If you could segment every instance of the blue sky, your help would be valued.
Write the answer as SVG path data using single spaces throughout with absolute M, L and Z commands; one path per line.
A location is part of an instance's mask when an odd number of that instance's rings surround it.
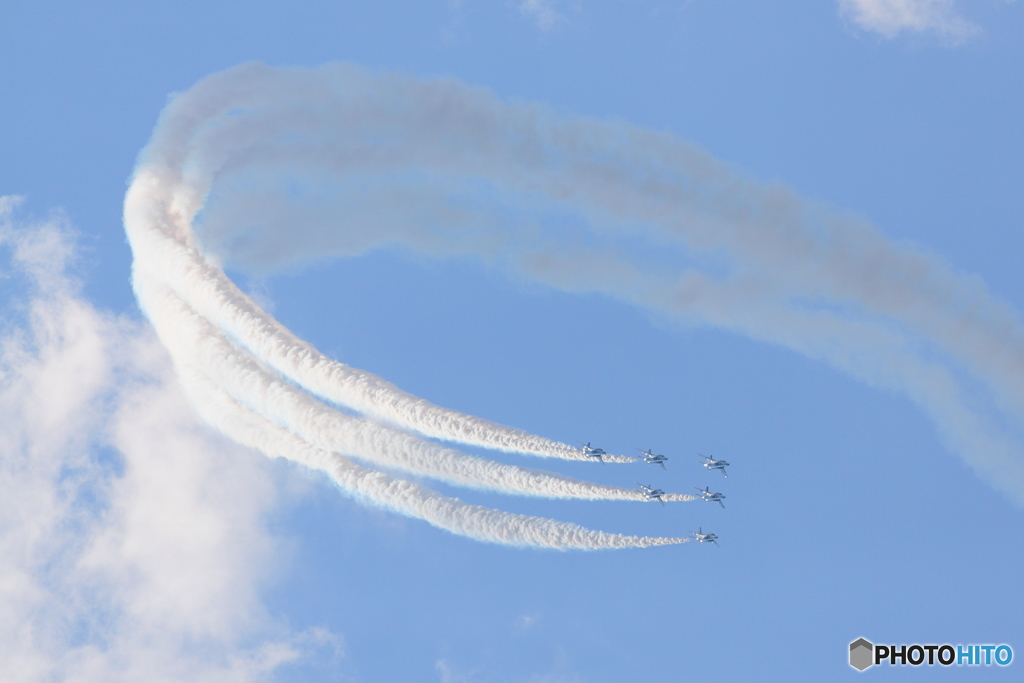
M 720 534 L 722 548 L 700 545 L 603 552 L 536 551 L 479 543 L 352 501 L 321 477 L 235 446 L 202 425 L 176 386 L 163 353 L 142 322 L 129 281 L 131 258 L 120 216 L 128 177 L 168 98 L 214 72 L 248 61 L 307 67 L 340 60 L 423 78 L 448 77 L 488 89 L 502 101 L 543 103 L 561 112 L 671 132 L 759 182 L 782 184 L 804 198 L 871 222 L 898 245 L 913 244 L 985 282 L 994 296 L 1020 310 L 1024 92 L 1024 11 L 1019 3 L 792 3 L 783 8 L 722 2 L 485 3 L 463 2 L 344 4 L 94 4 L 89 12 L 60 3 L 17 3 L 1 28 L 0 193 L 26 197 L 7 219 L 5 306 L 5 353 L 4 416 L 23 430 L 4 441 L 3 591 L 2 652 L 24 654 L 7 674 L 18 681 L 80 676 L 82 680 L 227 680 L 622 681 L 642 673 L 674 680 L 705 675 L 727 680 L 843 679 L 848 642 L 1005 642 L 1024 649 L 1018 574 L 1024 518 L 1012 497 L 975 472 L 912 401 L 790 350 L 711 326 L 688 326 L 601 295 L 561 292 L 462 257 L 440 260 L 394 248 L 259 278 L 231 271 L 281 322 L 328 354 L 438 404 L 562 441 L 591 440 L 616 453 L 651 447 L 670 456 L 667 473 L 644 466 L 556 463 L 502 453 L 488 457 L 622 487 L 637 480 L 682 493 L 707 485 L 727 494 L 727 510 L 697 502 L 660 506 L 621 502 L 553 501 L 437 487 L 471 502 L 627 534 L 683 535 L 699 525 Z M 77 230 L 76 282 L 56 278 L 61 224 Z M 698 450 L 733 462 L 728 480 L 699 468 Z M 941 671 L 946 677 L 1013 677 L 1012 669 Z M 908 673 L 881 669 L 863 674 L 891 679 Z

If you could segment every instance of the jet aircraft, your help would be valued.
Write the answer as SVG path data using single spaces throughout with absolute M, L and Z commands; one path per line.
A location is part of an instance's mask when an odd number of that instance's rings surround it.
M 662 498 L 665 494 L 663 490 L 651 487 L 651 486 L 641 484 L 637 482 L 645 497 L 649 500 L 656 500 L 664 505 Z
M 710 470 L 720 470 L 724 476 L 728 477 L 725 467 L 730 465 L 729 461 L 721 460 L 716 460 L 708 456 L 702 454 L 697 454 L 706 460 L 702 464 Z
M 705 502 L 718 502 L 724 509 L 724 503 L 721 502 L 726 496 L 721 493 L 711 493 L 708 486 L 703 490 L 696 487 L 695 488 L 700 494 Z
M 590 457 L 594 457 L 603 463 L 603 456 L 607 455 L 604 449 L 591 446 L 590 441 L 583 445 L 583 442 L 578 442 L 582 446 L 582 450 L 585 456 Z
M 637 449 L 642 453 L 644 462 L 648 464 L 656 464 L 661 466 L 663 470 L 667 470 L 664 464 L 667 460 L 667 456 L 658 454 L 659 455 L 653 454 L 652 450 Z
M 693 535 L 695 540 L 701 543 L 708 542 L 714 543 L 715 545 L 719 547 L 717 541 L 717 535 L 713 533 L 703 533 L 700 527 L 698 532 L 691 532 Z

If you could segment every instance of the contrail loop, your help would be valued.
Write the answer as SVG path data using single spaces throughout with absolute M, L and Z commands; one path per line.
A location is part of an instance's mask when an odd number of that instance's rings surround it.
M 373 375 L 328 358 L 285 328 L 236 287 L 219 267 L 221 262 L 271 268 L 315 257 L 351 255 L 394 243 L 436 255 L 469 254 L 567 292 L 599 292 L 676 319 L 721 327 L 826 361 L 868 384 L 904 392 L 932 418 L 949 445 L 996 485 L 1024 502 L 1024 464 L 1020 447 L 1024 397 L 1024 327 L 1017 312 L 991 295 L 978 280 L 955 272 L 933 255 L 890 241 L 870 225 L 801 199 L 783 188 L 754 183 L 670 134 L 554 114 L 541 106 L 503 103 L 489 93 L 451 81 L 423 81 L 336 64 L 316 71 L 247 65 L 209 77 L 169 103 L 138 165 L 125 200 L 125 226 L 135 259 L 133 278 L 140 301 L 181 367 L 203 372 L 223 392 L 275 430 L 323 452 L 344 452 L 365 462 L 471 486 L 553 497 L 638 499 L 639 492 L 593 484 L 468 456 L 410 434 L 486 448 L 573 460 L 591 460 L 578 448 L 428 403 Z M 296 200 L 281 180 L 294 181 L 320 203 Z M 509 206 L 542 222 L 509 220 Z M 542 223 L 544 210 L 573 220 Z M 353 418 L 318 401 L 313 396 L 361 415 Z M 608 462 L 636 462 L 635 458 L 611 455 Z M 665 500 L 696 499 L 671 493 Z

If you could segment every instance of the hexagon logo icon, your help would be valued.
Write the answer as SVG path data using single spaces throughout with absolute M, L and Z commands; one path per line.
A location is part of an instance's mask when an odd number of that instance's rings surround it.
M 850 644 L 849 664 L 859 671 L 863 671 L 873 665 L 874 645 L 862 637 Z

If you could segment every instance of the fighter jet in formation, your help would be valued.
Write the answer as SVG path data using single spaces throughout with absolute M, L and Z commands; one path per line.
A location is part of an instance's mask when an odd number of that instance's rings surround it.
M 656 464 L 661 466 L 663 470 L 667 470 L 664 463 L 668 460 L 667 456 L 653 453 L 651 449 L 647 450 L 637 449 L 642 453 L 644 462 L 648 464 Z
M 691 532 L 693 535 L 695 540 L 701 543 L 708 542 L 714 543 L 715 545 L 719 547 L 717 541 L 717 535 L 713 533 L 703 533 L 700 527 L 698 532 Z
M 582 446 L 582 450 L 585 456 L 597 458 L 599 461 L 603 462 L 603 456 L 607 455 L 604 449 L 591 446 L 590 442 L 585 443 L 581 442 L 577 442 Z
M 701 464 L 710 470 L 720 470 L 724 476 L 729 477 L 724 467 L 729 466 L 730 462 L 723 460 L 716 460 L 708 456 L 701 454 L 697 454 L 706 461 Z
M 726 497 L 724 494 L 715 492 L 716 493 L 710 492 L 709 487 L 707 487 L 703 490 L 696 487 L 693 487 L 698 491 L 705 502 L 718 502 L 724 509 L 724 503 L 721 501 Z
M 644 485 L 637 482 L 645 497 L 649 500 L 656 500 L 664 505 L 662 498 L 665 494 L 663 490 L 652 487 L 648 485 Z

